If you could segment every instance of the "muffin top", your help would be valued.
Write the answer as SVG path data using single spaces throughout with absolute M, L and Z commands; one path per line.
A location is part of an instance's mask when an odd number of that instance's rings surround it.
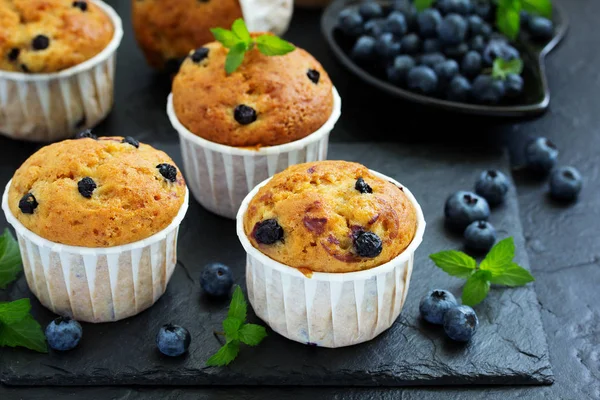
M 8 202 L 11 212 L 27 229 L 52 242 L 85 247 L 109 247 L 127 244 L 149 237 L 167 227 L 178 213 L 184 201 L 186 192 L 184 179 L 168 155 L 148 145 L 139 143 L 131 138 L 103 137 L 68 140 L 43 147 L 29 158 L 15 173 L 9 192 Z
M 48 73 L 60 71 L 72 67 L 92 58 L 108 46 L 114 34 L 114 27 L 109 17 L 91 1 L 55 0 L 0 0 L 0 70 L 15 71 L 34 73 Z
M 151 66 L 161 69 L 165 68 L 176 70 L 181 59 L 188 55 L 191 50 L 213 40 L 210 28 L 221 26 L 230 26 L 235 19 L 242 17 L 242 11 L 238 0 L 137 0 L 131 0 L 132 6 L 132 20 L 136 37 Z
M 218 42 L 212 42 L 193 52 L 184 62 L 173 83 L 173 103 L 175 112 L 180 122 L 193 133 L 212 142 L 237 147 L 258 147 L 285 144 L 305 137 L 317 130 L 330 118 L 333 108 L 332 82 L 326 72 L 315 58 L 300 48 L 281 56 L 265 56 L 256 47 L 246 53 L 243 63 L 236 71 L 229 75 L 225 72 L 225 59 L 229 51 Z M 266 33 L 253 33 L 253 38 Z
M 414 238 L 417 226 L 417 214 L 413 205 L 400 187 L 371 173 L 368 169 L 360 164 L 342 161 L 322 161 L 295 165 L 276 175 L 262 188 L 250 202 L 243 221 L 245 232 L 253 246 L 274 260 L 303 271 L 339 273 L 360 271 L 376 267 L 389 261 L 404 251 Z

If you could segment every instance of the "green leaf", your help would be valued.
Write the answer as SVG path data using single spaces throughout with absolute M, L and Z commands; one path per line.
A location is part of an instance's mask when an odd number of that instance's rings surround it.
M 434 1 L 435 0 L 414 0 L 414 5 L 418 12 L 419 11 L 420 12 L 426 9 L 431 7 Z
M 270 35 L 261 35 L 255 39 L 260 52 L 268 56 L 284 55 L 295 50 L 295 46 L 288 42 L 276 36 Z
M 223 327 L 226 337 L 227 341 L 230 341 L 239 339 L 239 334 L 240 328 L 244 322 L 236 318 L 228 318 L 223 321 Z
M 469 277 L 474 271 L 476 267 L 476 260 L 461 251 L 449 250 L 429 255 L 430 257 L 437 266 L 450 275 L 453 276 L 465 279 Z
M 242 322 L 246 320 L 247 312 L 247 304 L 241 289 L 240 286 L 236 286 L 233 294 L 228 313 L 228 318 L 236 319 Z
M 489 252 L 481 263 L 480 267 L 482 270 L 491 271 L 494 275 L 502 271 L 510 264 L 511 264 L 515 254 L 515 246 L 513 237 L 509 237 L 502 240 L 495 245 Z
M 239 333 L 239 339 L 244 343 L 250 346 L 257 346 L 267 335 L 266 329 L 262 326 L 254 324 L 246 324 L 241 327 Z
M 230 49 L 228 53 L 226 58 L 225 67 L 227 74 L 233 73 L 243 62 L 246 49 L 246 43 L 240 42 Z
M 9 284 L 15 280 L 22 269 L 21 266 L 22 262 L 18 244 L 17 242 L 8 229 L 5 229 L 4 234 L 0 238 L 0 289 L 4 289 Z
M 489 271 L 484 271 L 480 270 L 470 276 L 463 288 L 462 297 L 462 303 L 469 306 L 473 306 L 479 303 L 485 299 L 489 291 L 491 274 Z
M 224 47 L 229 49 L 233 47 L 240 42 L 240 39 L 231 31 L 221 28 L 212 28 L 210 30 L 216 40 L 220 42 Z
M 232 25 L 232 31 L 239 39 L 245 43 L 247 47 L 252 41 L 250 34 L 243 19 L 239 18 L 234 21 Z
M 520 27 L 520 20 L 521 0 L 500 0 L 496 13 L 496 22 L 497 28 L 511 40 L 515 40 L 518 35 Z
M 520 59 L 515 59 L 508 61 L 501 58 L 495 58 L 493 65 L 492 76 L 496 79 L 500 79 L 505 80 L 508 74 L 515 74 L 520 75 L 523 70 L 523 61 Z
M 501 274 L 497 275 L 492 275 L 491 280 L 490 278 L 491 283 L 496 284 L 512 287 L 522 286 L 526 284 L 535 280 L 531 273 L 517 264 L 515 263 L 511 263 L 503 270 Z
M 237 340 L 233 340 L 235 341 L 228 342 L 220 348 L 218 352 L 208 359 L 206 363 L 207 366 L 224 366 L 230 364 L 237 356 L 239 352 L 240 348 L 240 342 Z
M 11 302 L 4 302 L 0 303 L 0 323 L 8 325 L 18 322 L 22 320 L 29 314 L 31 307 L 30 301 L 27 297 L 23 299 L 18 300 Z
M 550 0 L 521 0 L 522 8 L 526 11 L 532 14 L 535 14 L 543 16 L 547 18 L 552 18 L 552 4 Z
M 29 314 L 26 317 L 19 321 L 11 324 L 0 324 L 0 347 L 4 346 L 13 347 L 23 347 L 43 353 L 47 353 L 47 347 L 44 334 L 38 322 Z

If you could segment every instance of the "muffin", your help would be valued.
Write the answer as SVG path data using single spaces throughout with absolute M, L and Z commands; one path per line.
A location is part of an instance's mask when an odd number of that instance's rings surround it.
M 104 322 L 117 320 L 136 314 L 153 304 L 164 292 L 176 262 L 177 229 L 187 209 L 187 189 L 181 173 L 168 155 L 130 137 L 95 137 L 88 132 L 84 138 L 59 142 L 42 148 L 25 161 L 15 173 L 4 194 L 3 207 L 7 219 L 17 231 L 27 279 L 30 288 L 45 306 L 58 314 L 89 322 Z
M 242 200 L 256 184 L 291 165 L 304 162 L 326 159 L 329 134 L 340 115 L 341 101 L 327 73 L 316 59 L 306 51 L 297 47 L 286 55 L 266 56 L 256 46 L 247 52 L 241 65 L 231 74 L 226 73 L 225 64 L 229 51 L 220 42 L 211 42 L 190 53 L 174 79 L 172 93 L 169 99 L 168 111 L 172 124 L 180 134 L 184 163 L 192 193 L 203 206 L 214 213 L 233 219 Z M 262 35 L 274 35 L 267 33 L 251 33 L 253 40 Z
M 292 166 L 256 187 L 244 200 L 237 215 L 237 235 L 247 254 L 246 279 L 249 300 L 256 314 L 274 330 L 286 338 L 306 344 L 327 347 L 344 347 L 371 340 L 391 326 L 399 315 L 404 304 L 414 263 L 414 253 L 422 241 L 426 223 L 421 208 L 412 193 L 398 182 L 358 164 L 342 161 L 322 161 Z
M 0 84 L 4 89 L 4 96 L 0 96 L 0 133 L 18 139 L 34 141 L 53 141 L 70 137 L 85 128 L 94 126 L 106 116 L 112 107 L 115 60 L 114 55 L 122 37 L 121 21 L 114 10 L 99 0 L 1 0 L 0 5 Z

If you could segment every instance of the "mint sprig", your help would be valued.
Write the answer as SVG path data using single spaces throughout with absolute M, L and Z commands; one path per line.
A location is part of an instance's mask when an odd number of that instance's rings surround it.
M 243 62 L 245 53 L 251 50 L 256 46 L 260 52 L 268 56 L 273 56 L 284 55 L 295 50 L 295 46 L 288 42 L 274 35 L 261 35 L 253 39 L 250 34 L 243 19 L 240 18 L 234 21 L 230 30 L 219 28 L 214 28 L 210 30 L 216 40 L 220 42 L 225 48 L 229 49 L 225 64 L 225 69 L 227 74 L 233 73 Z
M 492 72 L 492 77 L 496 79 L 500 79 L 505 80 L 508 74 L 514 74 L 521 75 L 523 68 L 523 61 L 520 59 L 515 59 L 508 61 L 501 58 L 496 58 L 493 63 Z
M 267 335 L 266 329 L 262 326 L 254 324 L 245 323 L 247 316 L 247 304 L 241 289 L 238 285 L 233 294 L 229 309 L 227 318 L 222 322 L 226 342 L 206 363 L 207 366 L 224 366 L 229 364 L 236 358 L 239 353 L 241 343 L 251 346 L 258 346 Z
M 0 289 L 4 289 L 9 284 L 15 280 L 22 269 L 21 266 L 21 258 L 19 248 L 17 242 L 8 229 L 5 229 L 4 234 L 0 238 Z
M 535 280 L 529 271 L 514 263 L 515 247 L 513 238 L 509 237 L 497 243 L 488 253 L 478 267 L 475 259 L 462 252 L 452 250 L 431 254 L 430 257 L 436 265 L 451 276 L 466 279 L 466 283 L 463 288 L 462 297 L 463 304 L 471 306 L 477 305 L 487 297 L 491 284 L 502 285 L 512 287 L 522 286 Z

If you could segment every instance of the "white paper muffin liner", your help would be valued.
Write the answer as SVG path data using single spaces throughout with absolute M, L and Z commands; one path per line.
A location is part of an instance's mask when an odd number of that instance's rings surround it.
M 0 134 L 14 139 L 39 142 L 52 142 L 72 137 L 78 132 L 95 126 L 107 116 L 113 106 L 114 94 L 114 80 L 116 61 L 116 51 L 120 44 L 123 34 L 122 22 L 119 16 L 110 6 L 99 0 L 90 0 L 108 15 L 114 25 L 114 36 L 106 48 L 93 58 L 71 68 L 54 73 L 35 74 L 5 71 L 0 71 Z
M 206 209 L 216 214 L 227 218 L 234 219 L 243 199 L 257 184 L 292 165 L 306 162 L 326 160 L 330 133 L 341 114 L 341 98 L 334 87 L 334 107 L 330 117 L 321 128 L 304 138 L 287 144 L 265 147 L 255 150 L 234 147 L 218 144 L 199 137 L 191 132 L 181 124 L 175 113 L 171 94 L 168 99 L 167 112 L 173 126 L 179 134 L 186 181 L 195 199 Z
M 244 20 L 250 32 L 264 32 L 269 31 L 274 33 L 279 36 L 284 34 L 288 29 L 293 13 L 293 0 L 240 0 L 241 7 Z
M 176 217 L 168 227 L 146 239 L 125 245 L 106 248 L 90 248 L 64 245 L 52 242 L 37 235 L 22 225 L 12 213 L 8 205 L 8 193 L 12 180 L 6 187 L 2 200 L 2 206 L 7 220 L 15 229 L 19 244 L 26 280 L 31 291 L 45 307 L 57 314 L 70 317 L 77 320 L 94 323 L 111 322 L 133 316 L 152 306 L 163 295 L 177 263 L 177 243 L 178 229 L 187 211 L 189 195 L 187 189 L 184 202 Z
M 401 187 L 415 208 L 417 215 L 417 231 L 411 243 L 400 255 L 383 265 L 364 271 L 345 273 L 314 273 L 309 278 L 296 269 L 273 260 L 253 246 L 244 232 L 244 218 L 249 203 L 266 181 L 257 186 L 244 200 L 237 215 L 237 234 L 247 254 L 246 279 L 249 300 L 256 314 L 276 332 L 289 339 L 306 344 L 334 348 L 354 345 L 371 340 L 392 326 L 402 310 L 407 294 L 414 261 L 414 253 L 422 241 L 426 224 L 421 208 L 410 191 L 395 180 L 372 171 L 376 175 Z

